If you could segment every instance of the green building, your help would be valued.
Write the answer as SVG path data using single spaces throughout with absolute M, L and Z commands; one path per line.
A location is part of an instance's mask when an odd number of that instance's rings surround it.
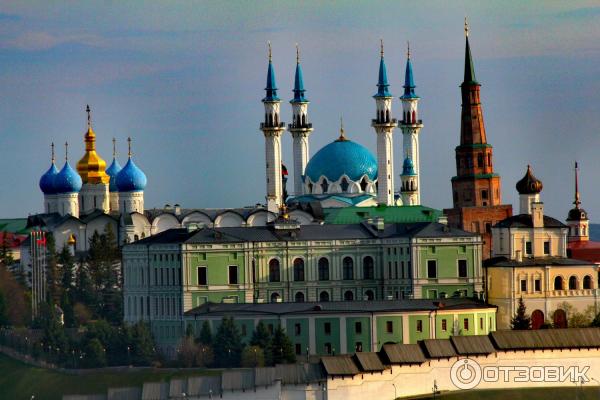
M 149 320 L 160 343 L 173 344 L 179 340 L 183 327 L 184 313 L 208 303 L 279 303 L 385 301 L 419 299 L 479 297 L 482 292 L 481 241 L 478 235 L 454 229 L 437 222 L 385 223 L 383 218 L 378 217 L 356 224 L 299 225 L 293 220 L 281 218 L 264 227 L 234 227 L 191 229 L 171 229 L 125 246 L 123 252 L 125 321 Z

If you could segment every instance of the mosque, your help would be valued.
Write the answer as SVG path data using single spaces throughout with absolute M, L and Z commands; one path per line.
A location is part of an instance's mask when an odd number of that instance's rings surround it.
M 146 174 L 134 163 L 130 137 L 127 162 L 123 168 L 117 160 L 115 140 L 113 138 L 113 160 L 109 167 L 96 150 L 96 134 L 92 128 L 91 110 L 87 107 L 87 129 L 84 135 L 85 152 L 74 169 L 70 164 L 65 143 L 65 161 L 60 171 L 56 165 L 53 143 L 50 168 L 40 177 L 39 186 L 43 194 L 44 213 L 28 216 L 28 228 L 45 230 L 54 233 L 57 249 L 67 245 L 75 252 L 86 251 L 90 237 L 95 231 L 102 232 L 108 223 L 118 237 L 119 243 L 129 243 L 172 228 L 209 226 L 213 227 L 264 226 L 274 221 L 284 208 L 287 216 L 301 224 L 327 223 L 332 210 L 348 207 L 352 208 L 373 209 L 378 206 L 392 206 L 396 215 L 403 205 L 411 206 L 410 219 L 414 222 L 437 220 L 439 211 L 420 206 L 419 150 L 419 134 L 423 125 L 418 114 L 419 98 L 416 94 L 409 48 L 406 61 L 404 92 L 399 98 L 402 105 L 402 116 L 399 122 L 392 114 L 393 96 L 390 91 L 382 41 L 381 45 L 377 91 L 373 96 L 377 110 L 371 124 L 377 137 L 377 155 L 373 155 L 366 147 L 346 137 L 342 124 L 339 138 L 319 150 L 309 160 L 309 138 L 314 129 L 308 115 L 308 103 L 298 49 L 293 94 L 291 101 L 292 121 L 288 126 L 281 120 L 281 100 L 278 95 L 270 43 L 269 45 L 266 94 L 262 100 L 265 110 L 264 122 L 259 125 L 265 139 L 266 179 L 266 204 L 234 209 L 185 209 L 177 205 L 156 209 L 144 209 L 144 193 L 147 183 Z M 293 139 L 293 158 L 294 172 L 292 193 L 288 196 L 286 185 L 288 177 L 281 155 L 281 138 L 287 128 Z M 394 152 L 393 132 L 399 126 L 402 133 L 402 152 L 405 156 L 401 168 L 399 191 L 395 191 Z

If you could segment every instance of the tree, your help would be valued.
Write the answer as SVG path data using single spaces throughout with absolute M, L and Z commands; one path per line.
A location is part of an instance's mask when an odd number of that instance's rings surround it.
M 265 353 L 264 349 L 258 346 L 251 346 L 244 348 L 241 358 L 241 367 L 265 367 Z
M 220 325 L 214 338 L 214 344 L 213 348 L 215 353 L 216 363 L 218 367 L 236 367 L 240 365 L 241 354 L 244 346 L 242 342 L 240 331 L 234 322 L 233 318 L 229 317 L 224 317 L 222 320 Z
M 208 346 L 212 345 L 213 341 L 210 324 L 207 320 L 205 320 L 202 325 L 199 337 L 198 338 L 198 343 Z
M 2 236 L 2 240 L 0 244 L 0 263 L 8 267 L 14 263 L 14 259 L 11 252 L 11 241 L 10 237 L 12 234 L 8 232 L 4 231 L 0 231 L 0 235 Z
M 8 319 L 7 323 L 13 326 L 21 326 L 30 321 L 30 307 L 27 306 L 27 294 L 23 286 L 18 282 L 13 274 L 5 266 L 0 263 L 0 291 L 3 295 L 6 306 L 5 311 Z
M 269 344 L 266 351 L 268 364 L 272 365 L 284 363 L 293 363 L 297 360 L 294 351 L 291 341 L 281 326 L 278 326 L 273 335 L 272 339 Z
M 193 338 L 194 336 L 194 329 L 191 323 L 188 323 L 186 327 L 186 329 L 185 336 Z
M 257 346 L 263 349 L 263 350 L 267 348 L 271 339 L 271 335 L 263 322 L 259 321 L 252 335 L 250 342 L 251 346 Z
M 47 295 L 47 300 L 52 304 L 59 304 L 62 294 L 63 287 L 62 286 L 62 274 L 58 264 L 54 238 L 52 234 L 48 232 L 46 235 L 46 245 L 45 249 L 46 253 Z
M 106 351 L 99 339 L 95 338 L 89 341 L 84 348 L 85 354 L 83 361 L 84 366 L 91 368 L 103 367 L 107 365 Z
M 1 290 L 0 292 L 0 327 L 3 327 L 9 325 L 9 321 L 7 305 L 4 294 Z
M 198 350 L 199 352 L 199 347 L 194 341 L 192 337 L 186 335 L 182 340 L 177 353 L 179 363 L 184 367 L 190 368 L 194 366 L 196 361 Z
M 131 345 L 132 363 L 135 365 L 150 365 L 155 358 L 156 355 L 154 339 L 147 324 L 143 322 L 138 322 L 131 327 Z
M 207 367 L 213 364 L 214 360 L 214 352 L 212 347 L 208 345 L 199 344 L 195 362 L 196 366 L 201 367 Z
M 590 305 L 582 312 L 571 311 L 568 318 L 568 327 L 571 328 L 584 327 L 588 327 L 592 325 L 593 320 L 595 320 L 594 315 L 594 305 Z
M 522 296 L 519 300 L 517 310 L 511 321 L 511 326 L 513 330 L 526 330 L 530 329 L 531 322 L 530 317 L 526 312 L 526 307 L 524 303 Z
M 62 296 L 60 306 L 64 313 L 64 320 L 65 326 L 70 328 L 75 326 L 75 316 L 74 309 L 71 303 L 70 296 L 70 290 L 64 290 Z
M 62 286 L 65 290 L 72 287 L 73 283 L 73 279 L 75 267 L 75 257 L 71 253 L 71 251 L 65 243 L 60 253 L 57 255 L 58 262 L 61 266 L 61 270 L 62 274 L 61 278 L 62 282 Z

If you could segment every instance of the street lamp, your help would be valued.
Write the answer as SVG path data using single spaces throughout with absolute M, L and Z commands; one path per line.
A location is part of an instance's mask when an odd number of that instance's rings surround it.
M 432 386 L 433 396 L 433 400 L 435 400 L 436 396 L 436 395 L 438 391 L 437 381 L 435 380 L 434 379 L 433 388 Z
M 397 398 L 397 388 L 395 384 L 393 382 L 392 385 L 394 388 L 394 400 Z

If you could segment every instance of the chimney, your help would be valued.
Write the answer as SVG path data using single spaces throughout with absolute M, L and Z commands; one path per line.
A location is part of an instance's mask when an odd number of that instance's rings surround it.
M 520 250 L 516 250 L 515 253 L 515 260 L 520 263 L 521 261 L 522 263 L 522 251 Z
M 179 204 L 175 204 L 174 207 L 174 209 L 175 215 L 179 216 L 181 212 L 181 208 Z
M 380 217 L 377 217 L 375 220 L 375 225 L 377 230 L 379 231 L 383 231 L 385 227 L 385 223 L 384 218 Z
M 543 202 L 536 202 L 531 204 L 532 218 L 533 229 L 534 228 L 543 228 L 544 226 L 544 211 Z

